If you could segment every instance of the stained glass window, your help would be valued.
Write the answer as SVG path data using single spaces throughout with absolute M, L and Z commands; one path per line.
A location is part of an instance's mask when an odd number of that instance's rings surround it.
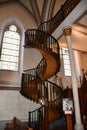
M 20 35 L 16 26 L 15 25 L 11 25 L 11 27 L 10 25 L 8 29 L 7 27 L 4 33 L 2 45 L 1 55 L 0 64 L 0 69 L 3 70 L 7 70 L 18 71 L 19 56 L 19 52 L 20 42 Z
M 62 52 L 63 58 L 64 68 L 65 76 L 71 76 L 71 71 L 70 64 L 69 53 L 67 48 L 62 48 Z

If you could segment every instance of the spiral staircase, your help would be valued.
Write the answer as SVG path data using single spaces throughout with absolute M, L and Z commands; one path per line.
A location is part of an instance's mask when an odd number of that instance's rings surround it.
M 28 69 L 30 70 L 25 70 L 22 75 L 22 79 L 20 93 L 26 98 L 30 99 L 30 100 L 41 104 L 41 107 L 38 109 L 31 112 L 29 112 L 29 126 L 36 130 L 49 130 L 49 123 L 50 123 L 58 119 L 63 115 L 62 106 L 63 91 L 61 88 L 61 87 L 54 83 L 49 80 L 50 78 L 58 73 L 60 69 L 60 62 L 59 45 L 57 41 L 51 34 L 55 29 L 67 16 L 80 1 L 81 0 L 77 0 L 77 4 L 75 0 L 72 0 L 73 3 L 71 4 L 70 0 L 68 0 L 63 7 L 63 9 L 65 9 L 70 6 L 66 6 L 68 3 L 68 5 L 72 5 L 67 14 L 66 10 L 63 14 L 63 10 L 60 10 L 54 18 L 53 18 L 49 21 L 43 23 L 37 28 L 39 29 L 30 29 L 26 30 L 25 35 L 25 43 L 24 47 L 27 48 L 35 48 L 39 50 L 42 55 L 42 59 L 41 60 L 38 64 L 36 68 Z
M 29 114 L 29 124 L 30 126 L 32 122 L 38 123 L 45 122 L 43 121 L 48 120 L 44 123 L 48 123 L 58 119 L 62 114 L 62 90 L 60 87 L 53 83 L 48 80 L 48 79 L 54 75 L 59 71 L 60 65 L 59 50 L 59 46 L 57 40 L 49 34 L 43 31 L 36 29 L 30 29 L 25 32 L 25 43 L 24 47 L 26 48 L 30 48 L 30 47 L 38 49 L 42 55 L 43 58 L 41 59 L 40 63 L 38 63 L 37 67 L 29 70 L 25 70 L 22 75 L 22 81 L 20 93 L 25 97 L 34 101 L 41 104 L 41 107 L 37 110 Z M 35 128 L 37 125 L 38 124 L 35 124 Z M 49 124 L 46 124 L 46 128 L 48 125 Z M 32 119 L 33 118 L 35 119 Z M 36 119 L 36 122 L 35 121 Z

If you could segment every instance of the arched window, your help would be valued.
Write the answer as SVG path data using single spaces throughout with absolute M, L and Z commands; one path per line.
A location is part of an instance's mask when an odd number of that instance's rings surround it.
M 63 61 L 64 66 L 64 70 L 65 76 L 71 76 L 71 71 L 70 62 L 69 55 L 68 48 L 62 48 Z
M 18 29 L 15 25 L 11 25 L 8 27 L 6 27 L 4 32 L 1 51 L 0 65 L 0 69 L 3 70 L 18 71 L 19 56 L 20 44 L 20 33 Z

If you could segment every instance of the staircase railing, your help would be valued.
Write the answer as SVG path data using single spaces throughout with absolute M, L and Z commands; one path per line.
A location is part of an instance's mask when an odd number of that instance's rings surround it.
M 59 47 L 58 42 L 52 35 L 48 34 L 43 31 L 35 29 L 28 29 L 25 33 L 25 43 L 24 47 L 28 47 L 26 48 L 31 47 L 36 48 L 40 49 L 39 48 L 43 50 L 44 48 L 44 51 L 48 51 L 52 53 L 53 52 L 57 53 L 58 55 Z M 54 47 L 53 49 L 53 45 L 54 43 Z
M 37 69 L 36 74 L 40 75 L 38 74 L 43 73 L 44 73 L 44 72 L 46 68 L 46 59 L 43 57 L 39 64 L 37 66 L 36 71 Z
M 42 105 L 40 108 L 33 111 L 29 111 L 29 125 L 30 127 L 34 127 L 39 126 L 44 118 L 44 112 L 45 114 L 44 110 L 45 112 L 45 106 Z
M 45 121 L 48 117 L 47 118 L 48 112 L 48 110 L 51 109 L 55 110 L 57 112 L 61 113 L 61 115 L 63 114 L 62 107 L 62 103 L 63 91 L 60 87 L 53 83 L 47 80 L 44 80 L 44 78 L 42 82 L 42 79 L 39 79 L 39 80 L 37 83 L 38 93 L 39 91 L 38 95 L 39 103 L 44 104 L 41 106 L 42 107 L 34 111 L 30 112 L 29 113 L 29 125 L 31 128 L 31 125 L 36 128 L 36 126 L 41 125 L 39 126 L 43 125 L 43 123 L 44 121 L 46 126 L 47 125 Z M 41 130 L 44 130 L 44 126 L 43 129 Z M 46 107 L 47 105 L 47 109 Z M 37 129 L 39 130 L 39 128 Z M 41 83 L 40 81 L 41 80 Z
M 33 91 L 32 87 L 33 85 L 31 84 L 36 84 L 37 87 L 37 73 L 39 75 L 41 72 L 45 70 L 45 64 L 46 62 L 44 57 L 43 57 L 40 62 L 37 66 L 37 67 L 32 69 L 26 70 L 24 70 L 23 74 L 22 72 L 22 77 L 21 86 L 20 93 L 27 98 L 31 99 L 32 101 L 32 97 L 31 93 L 32 95 L 31 90 L 32 92 L 36 91 L 35 92 L 37 91 L 36 95 L 38 92 L 38 90 L 35 91 L 35 89 L 35 87 Z M 38 103 L 38 101 L 37 97 L 35 101 L 37 101 Z M 27 90 L 27 94 L 26 92 Z
M 54 83 L 44 79 L 42 80 L 41 78 L 42 82 L 38 82 L 38 86 L 37 84 L 39 92 L 39 100 L 41 101 L 38 101 L 42 103 L 40 104 L 46 104 L 47 102 L 48 108 L 53 108 L 54 108 L 54 109 L 59 111 L 61 114 L 62 110 L 62 103 L 63 91 L 59 86 Z
M 48 108 L 52 108 L 56 110 L 56 111 L 60 111 L 61 113 L 62 107 L 62 89 L 60 87 L 45 79 L 41 79 L 39 76 L 40 73 L 44 73 L 42 72 L 45 71 L 46 61 L 44 57 L 43 57 L 39 64 L 38 63 L 37 67 L 29 70 L 25 70 L 23 74 L 22 75 L 22 84 L 21 91 L 20 91 L 22 95 L 32 100 L 40 103 L 44 105 L 48 104 Z M 36 83 L 37 89 L 37 97 L 35 97 L 33 98 L 31 91 L 33 90 L 29 89 L 29 84 L 32 87 L 31 81 L 34 81 L 35 85 Z M 31 112 L 32 114 L 29 115 L 29 121 L 30 123 L 32 119 L 33 120 L 35 114 L 33 114 L 38 112 L 37 111 L 36 109 L 35 111 Z M 27 90 L 28 94 L 24 92 L 25 87 L 26 89 L 26 84 L 28 84 Z M 48 115 L 46 110 L 44 113 L 43 111 L 43 115 L 45 112 L 45 115 Z M 35 118 L 38 119 L 38 117 L 37 113 L 36 116 Z M 43 117 L 39 117 L 41 120 L 42 118 Z M 38 126 L 38 121 L 36 122 L 37 124 Z M 31 42 L 30 45 L 31 46 L 32 46 Z M 47 118 L 48 117 L 44 118 L 47 119 Z M 33 34 L 32 36 L 34 37 Z M 42 47 L 41 49 L 43 49 Z M 40 116 L 42 114 L 39 115 Z M 35 44 L 34 45 L 35 47 Z M 56 55 L 57 57 L 57 54 Z M 46 122 L 45 123 L 46 125 Z
M 23 74 L 22 75 L 22 80 L 21 89 L 20 91 L 22 95 L 26 97 L 42 104 L 41 108 L 38 109 L 32 112 L 29 112 L 29 125 L 35 125 L 39 126 L 37 125 L 43 122 L 41 121 L 46 117 L 47 121 L 48 122 L 47 115 L 48 115 L 48 111 L 47 113 L 45 110 L 46 105 L 48 109 L 50 108 L 59 112 L 62 113 L 62 102 L 63 92 L 61 88 L 55 84 L 47 80 L 42 77 L 40 77 L 40 73 L 44 73 L 45 71 L 46 65 L 46 61 L 43 57 L 39 64 L 38 63 L 37 67 L 30 70 L 25 70 Z M 60 64 L 59 45 L 56 39 L 50 35 L 60 24 L 69 14 L 81 0 L 67 0 L 65 3 L 58 12 L 53 18 L 45 22 L 41 23 L 37 30 L 35 29 L 28 29 L 25 33 L 25 43 L 24 47 L 28 48 L 31 47 L 36 48 L 49 53 L 52 55 L 53 55 L 57 62 L 58 66 L 58 68 L 56 72 L 55 73 L 59 72 Z M 45 123 L 44 125 L 46 124 L 46 121 Z M 46 127 L 42 127 L 44 128 Z
M 54 17 L 47 21 L 41 23 L 38 28 L 40 30 L 42 30 L 51 34 L 63 21 L 71 12 L 78 4 L 81 0 L 65 0 L 67 1 L 63 4 L 65 5 L 62 5 L 60 9 Z
M 46 59 L 43 57 L 40 62 L 37 66 L 38 67 L 29 70 L 25 70 L 22 75 L 22 80 L 20 93 L 25 97 L 36 102 L 38 102 L 46 106 L 44 110 L 44 106 L 40 108 L 39 109 L 29 113 L 29 122 L 33 123 L 34 121 L 32 121 L 37 119 L 37 121 L 35 121 L 35 124 L 36 122 L 38 127 L 38 120 L 38 118 L 40 122 L 42 119 L 46 126 L 48 126 L 48 119 L 46 123 L 41 116 L 44 115 L 43 117 L 46 119 L 48 118 L 48 111 L 47 109 L 52 108 L 61 113 L 62 111 L 62 89 L 58 86 L 47 80 L 42 77 L 40 77 L 40 73 L 45 73 L 46 65 Z M 43 51 L 50 53 L 56 59 L 58 66 L 58 68 L 56 72 L 55 73 L 59 71 L 60 65 L 59 48 L 59 46 L 57 40 L 49 34 L 46 33 L 42 31 L 33 29 L 30 29 L 25 32 L 25 43 L 24 47 L 28 48 L 29 47 L 37 48 Z M 38 114 L 35 114 L 39 112 L 39 116 Z M 43 107 L 43 112 L 42 110 Z M 46 107 L 47 105 L 47 108 Z M 44 111 L 45 110 L 47 111 Z
M 31 47 L 40 49 L 47 52 L 51 53 L 51 55 L 54 55 L 54 59 L 55 57 L 58 64 L 58 68 L 57 73 L 59 71 L 60 65 L 60 54 L 59 50 L 60 50 L 58 42 L 53 36 L 49 34 L 44 32 L 44 31 L 33 29 L 28 29 L 25 33 L 25 43 L 24 47 L 28 48 Z

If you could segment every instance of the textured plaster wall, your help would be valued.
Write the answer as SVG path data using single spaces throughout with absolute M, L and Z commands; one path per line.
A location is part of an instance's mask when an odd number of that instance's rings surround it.
M 36 109 L 39 107 L 40 107 L 40 105 L 23 97 L 19 92 L 20 91 L 15 91 L 9 90 L 11 91 L 7 90 L 0 90 L 0 121 L 11 120 L 12 120 L 14 116 L 15 116 L 21 120 L 23 121 L 27 121 L 28 119 L 28 112 Z

